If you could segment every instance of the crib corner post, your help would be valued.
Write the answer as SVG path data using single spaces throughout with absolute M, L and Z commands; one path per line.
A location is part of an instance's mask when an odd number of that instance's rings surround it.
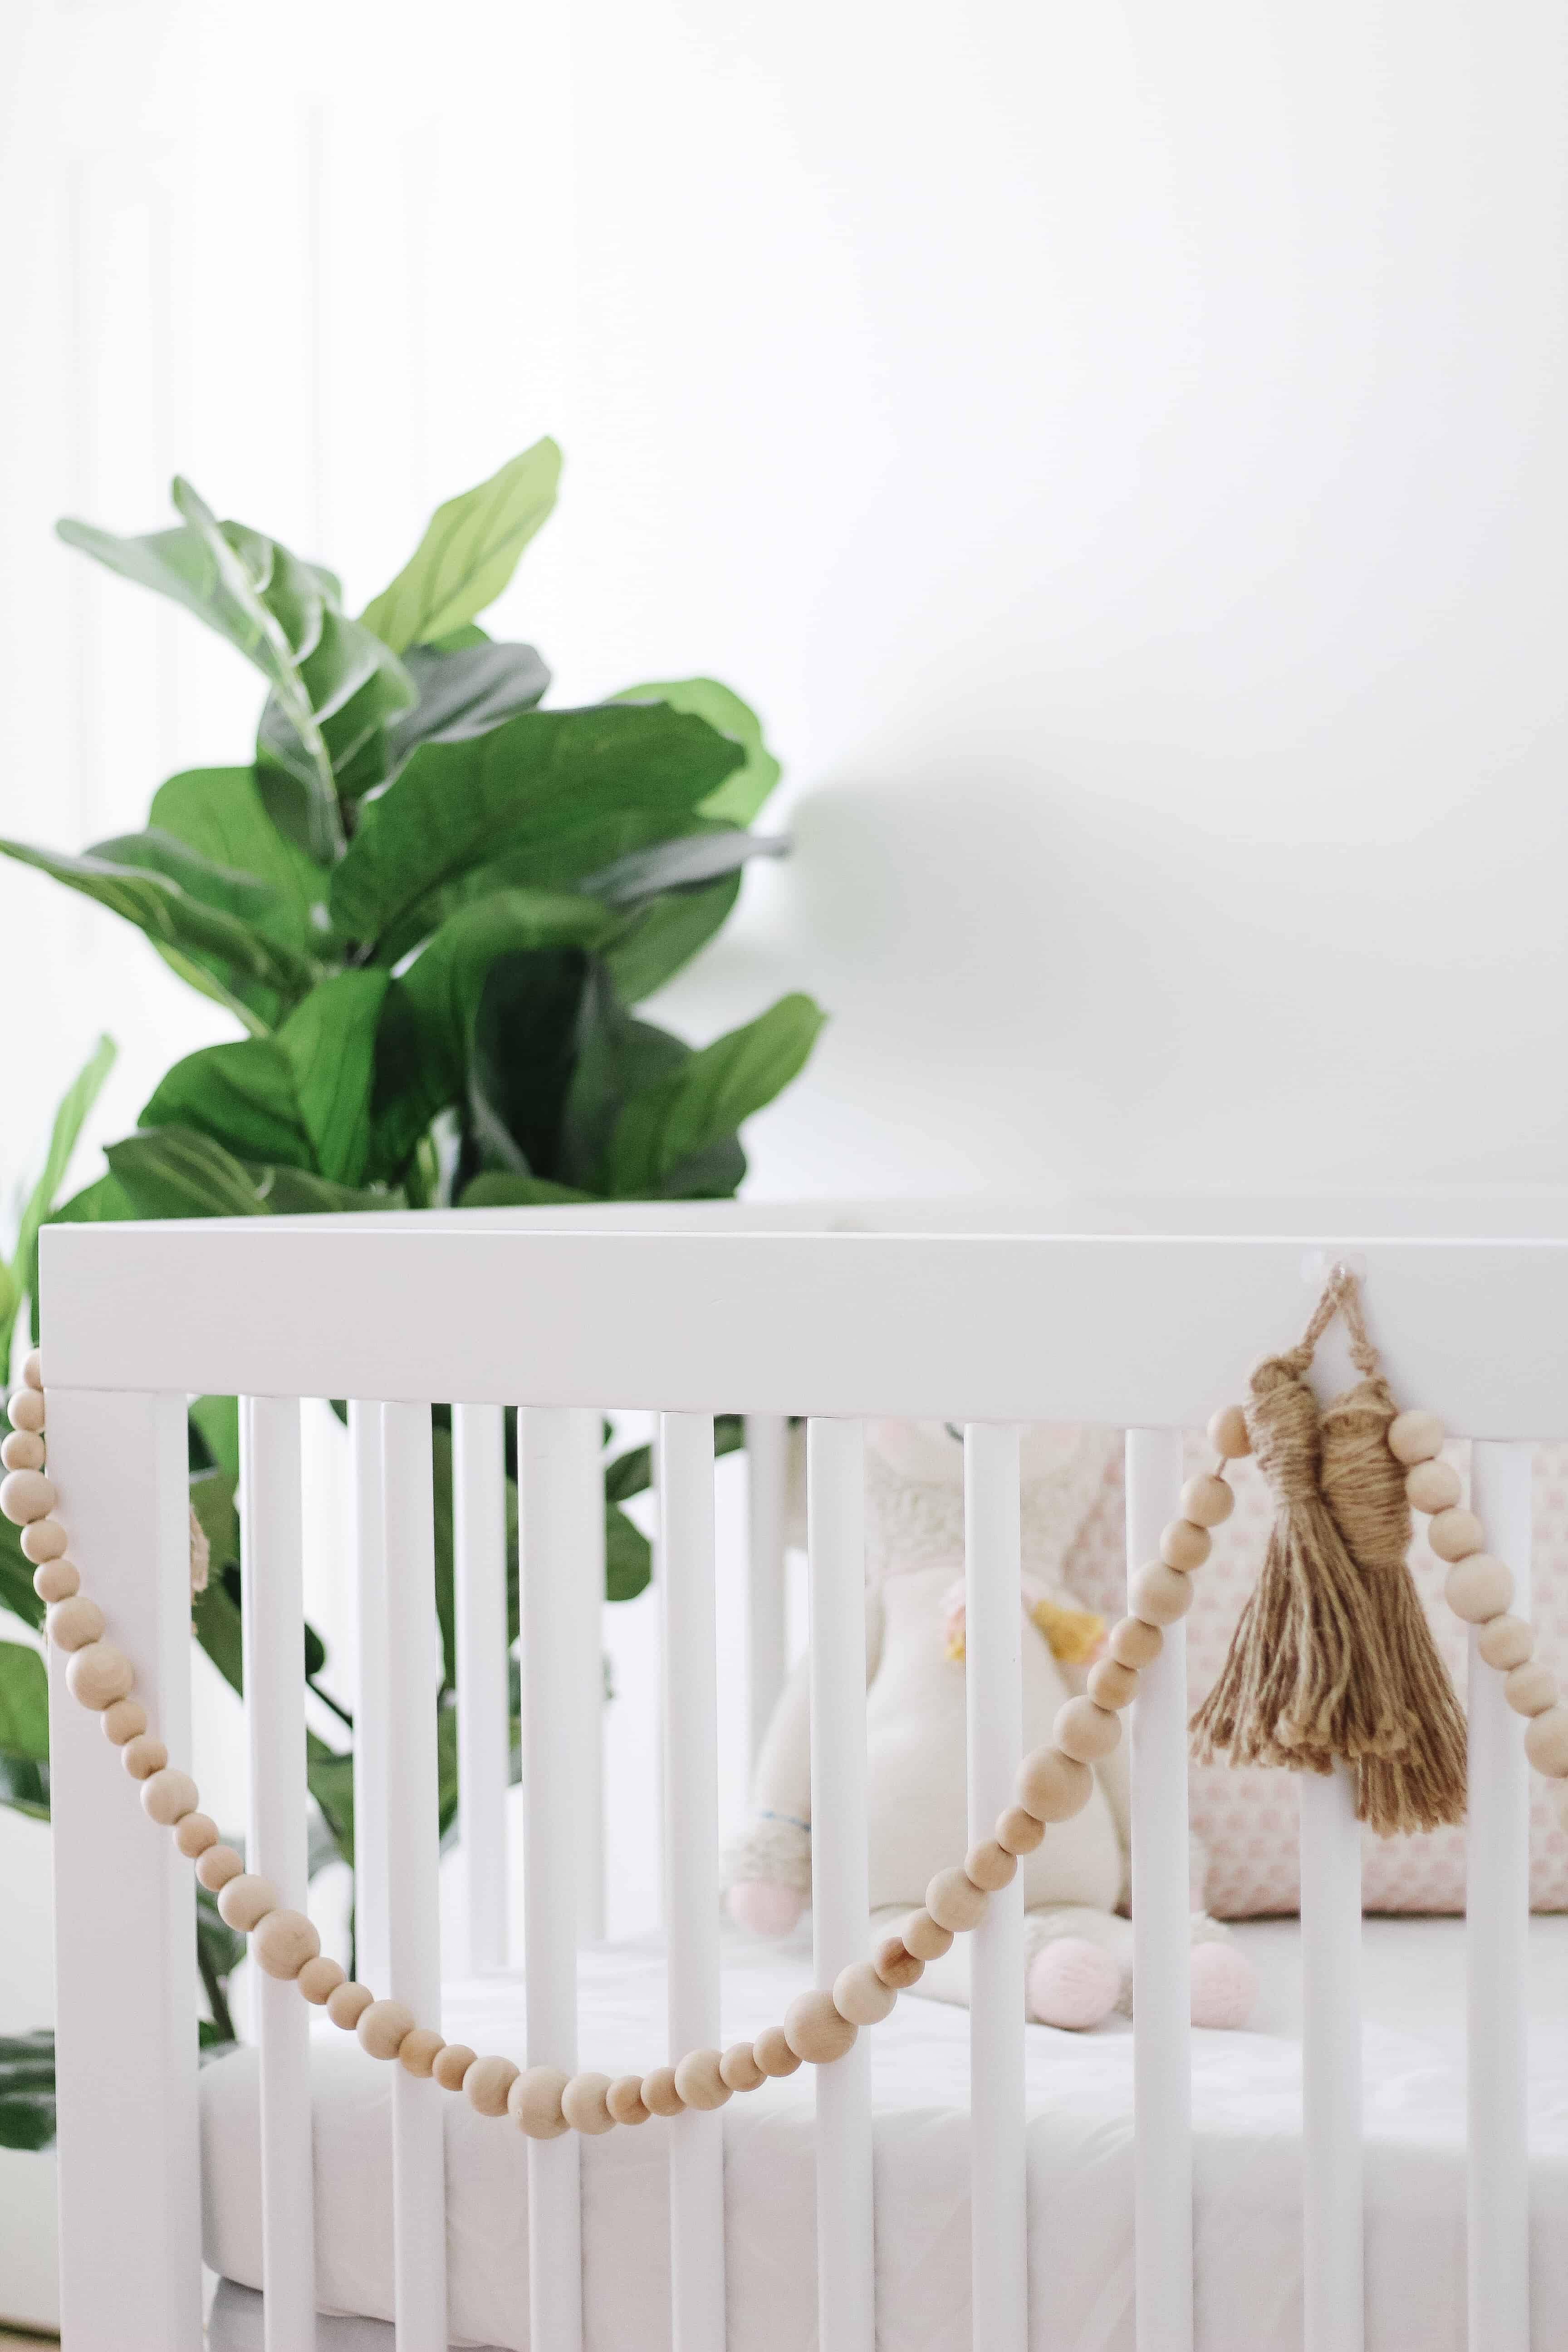
M 58 1651 L 49 1658 L 62 2333 L 72 2352 L 121 2352 L 132 2339 L 171 2352 L 199 2352 L 202 2339 L 195 1899 L 192 1873 L 167 1833 L 147 1819 L 97 1719 L 71 1699 Z M 184 1396 L 51 1390 L 47 1398 L 50 1473 L 85 1588 L 105 1611 L 108 1636 L 134 1662 L 140 1699 L 176 1763 L 188 1762 L 190 1740 L 188 1506 L 185 1406 Z

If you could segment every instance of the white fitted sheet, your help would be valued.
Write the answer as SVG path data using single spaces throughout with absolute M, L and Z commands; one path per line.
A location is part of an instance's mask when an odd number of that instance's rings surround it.
M 1368 2352 L 1464 2352 L 1464 1928 L 1460 1920 L 1368 1919 L 1363 1942 Z M 1197 2352 L 1296 2352 L 1300 2341 L 1300 1938 L 1294 1920 L 1242 1927 L 1264 1982 L 1256 2031 L 1194 2033 Z M 1131 2030 L 1118 2021 L 1088 2036 L 1027 2029 L 1031 2347 L 1047 2352 L 1132 2352 Z M 876 2137 L 878 2344 L 881 2352 L 969 2352 L 967 2011 L 909 1997 L 872 2035 Z M 724 2108 L 730 2352 L 806 2352 L 816 2342 L 811 2069 Z M 392 2265 L 388 2073 L 324 2024 L 314 2059 L 318 2300 L 323 2310 L 390 2319 Z M 585 2352 L 663 2352 L 669 2346 L 664 2126 L 657 2122 L 583 2143 Z M 450 2315 L 454 2342 L 521 2352 L 528 2343 L 525 2141 L 446 2098 Z M 1532 1921 L 1530 1958 L 1533 2347 L 1568 2342 L 1568 1916 Z M 205 2071 L 202 2083 L 205 2255 L 210 2267 L 245 2288 L 260 2284 L 256 2054 L 245 2051 Z M 663 2046 L 664 1966 L 657 1949 L 639 1945 L 585 1952 L 581 1967 L 581 2063 L 613 2074 L 656 2063 Z M 799 1940 L 786 1948 L 726 1943 L 724 2038 L 758 2032 L 807 1979 L 807 1953 Z M 512 1977 L 447 1986 L 443 2025 L 449 2037 L 522 2060 L 521 1981 Z M 259 2308 L 254 2296 L 224 2293 L 213 2315 L 213 2352 L 248 2352 Z M 372 2330 L 345 2330 L 342 2351 L 373 2342 Z

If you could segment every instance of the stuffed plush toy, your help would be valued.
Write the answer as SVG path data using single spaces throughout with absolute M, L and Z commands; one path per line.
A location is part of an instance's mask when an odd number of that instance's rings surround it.
M 879 1930 L 921 1904 L 931 1875 L 966 1848 L 962 1442 L 944 1423 L 870 1423 L 867 1456 L 868 1585 L 867 1614 L 869 1875 L 873 1926 Z M 1023 1859 L 1027 2014 L 1049 2025 L 1084 2029 L 1131 2005 L 1131 1929 L 1127 1916 L 1128 1780 L 1125 1744 L 1099 1767 L 1091 1801 Z M 1082 1687 L 1105 1631 L 1100 1620 L 1078 1607 L 1062 1584 L 1062 1564 L 1096 1496 L 1116 1439 L 1103 1433 L 1048 1428 L 1026 1433 L 1022 1448 L 1025 1750 L 1047 1739 L 1058 1707 Z M 729 1909 L 737 1925 L 763 1937 L 788 1933 L 808 1900 L 810 1883 L 809 1666 L 803 1657 L 781 1696 L 757 1762 L 749 1822 L 724 1860 Z M 1211 2027 L 1244 2024 L 1256 1992 L 1252 1964 L 1200 1908 L 1207 1857 L 1194 1852 L 1192 2020 Z M 968 1938 L 959 1938 L 944 1959 L 928 1966 L 920 1992 L 959 2003 L 968 2001 Z

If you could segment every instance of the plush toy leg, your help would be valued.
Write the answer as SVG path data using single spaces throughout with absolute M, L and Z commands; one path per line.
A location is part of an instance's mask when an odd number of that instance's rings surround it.
M 1190 1957 L 1190 2016 L 1194 2027 L 1237 2030 L 1246 2025 L 1258 1996 L 1258 1976 L 1254 1963 L 1237 1943 L 1215 1932 L 1215 1923 L 1194 1917 L 1193 1947 Z
M 1065 2030 L 1086 2030 L 1100 2024 L 1116 2007 L 1121 1992 L 1121 1970 L 1114 1956 L 1102 1946 L 1078 1936 L 1059 1936 L 1044 1944 L 1028 1965 L 1026 1979 L 1026 2009 L 1030 2020 Z
M 805 1895 L 799 1888 L 775 1882 L 740 1882 L 730 1888 L 727 1902 L 730 1916 L 736 1926 L 755 1936 L 774 1938 L 788 1935 L 797 1924 L 805 1906 Z

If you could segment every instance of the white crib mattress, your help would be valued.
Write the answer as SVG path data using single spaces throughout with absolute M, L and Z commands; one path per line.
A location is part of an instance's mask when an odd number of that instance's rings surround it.
M 1461 1921 L 1369 1919 L 1364 1951 L 1368 2352 L 1462 2352 L 1465 2338 L 1464 1948 Z M 1300 2341 L 1300 1944 L 1295 1922 L 1254 1922 L 1238 1930 L 1264 1979 L 1257 2031 L 1194 2033 L 1197 2352 L 1296 2352 Z M 1131 2031 L 1119 2021 L 1087 2036 L 1027 2029 L 1031 2346 L 1057 2352 L 1132 2352 Z M 878 2343 L 881 2352 L 969 2352 L 967 2011 L 909 1997 L 872 2036 L 876 2134 Z M 811 2069 L 724 2108 L 730 2352 L 806 2352 L 816 2342 Z M 322 2309 L 386 2320 L 393 2315 L 388 2073 L 326 2027 L 314 2054 L 318 2292 Z M 665 2128 L 657 2122 L 583 2143 L 585 2352 L 662 2352 L 668 2345 Z M 454 2342 L 521 2351 L 528 2345 L 525 2141 L 446 2099 L 450 2313 Z M 1568 2344 L 1568 1917 L 1532 1922 L 1530 1970 L 1533 2346 Z M 205 2258 L 212 2270 L 247 2288 L 260 2284 L 257 2081 L 255 2053 L 244 2051 L 205 2071 L 202 2084 Z M 581 1968 L 581 2063 L 612 2073 L 649 2065 L 662 2048 L 664 1971 L 657 1950 L 636 1945 L 584 1953 Z M 725 1947 L 725 2039 L 758 2032 L 807 1979 L 805 1947 Z M 447 1987 L 447 2036 L 522 2059 L 521 1983 L 493 1979 Z M 257 2319 L 254 2297 L 224 2293 L 213 2315 L 213 2352 L 247 2352 Z

